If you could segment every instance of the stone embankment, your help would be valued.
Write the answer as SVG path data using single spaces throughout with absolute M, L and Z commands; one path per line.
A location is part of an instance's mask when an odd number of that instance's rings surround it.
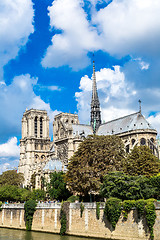
M 101 203 L 100 208 L 100 217 L 101 218 L 97 219 L 96 214 L 96 203 L 84 203 L 84 210 L 81 218 L 80 203 L 67 203 L 65 207 L 67 219 L 67 229 L 66 233 L 70 235 L 82 236 L 87 237 L 95 237 L 108 239 L 112 239 L 137 240 L 149 240 L 150 236 L 149 230 L 148 230 L 145 219 L 138 220 L 137 214 L 136 210 L 133 210 L 129 213 L 128 218 L 125 222 L 123 219 L 123 214 L 120 218 L 116 226 L 115 230 L 113 230 L 110 224 L 106 219 L 104 215 L 104 203 Z M 37 231 L 41 231 L 53 233 L 59 233 L 61 225 L 60 222 L 60 217 L 61 203 L 39 203 L 33 218 L 32 230 Z M 2 211 L 0 211 L 0 227 L 3 227 L 19 229 L 25 229 L 24 204 L 3 204 L 2 207 Z M 156 216 L 157 214 L 156 222 L 154 226 L 154 232 L 155 240 L 160 240 L 160 208 L 157 204 L 156 209 Z

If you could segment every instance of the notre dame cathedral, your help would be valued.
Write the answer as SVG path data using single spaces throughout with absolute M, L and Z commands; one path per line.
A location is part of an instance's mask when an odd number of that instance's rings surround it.
M 49 135 L 49 118 L 45 110 L 38 110 L 34 109 L 26 110 L 22 119 L 22 137 L 20 141 L 20 158 L 18 171 L 24 174 L 25 181 L 23 185 L 31 187 L 31 176 L 35 173 L 36 183 L 36 188 L 41 188 L 41 178 L 44 177 L 48 182 L 49 178 L 49 173 L 53 171 L 67 171 L 66 167 L 70 158 L 77 149 L 79 145 L 87 136 L 92 134 L 103 135 L 117 135 L 123 140 L 127 153 L 136 145 L 146 145 L 150 147 L 155 155 L 159 157 L 159 153 L 156 141 L 157 132 L 147 121 L 141 112 L 141 106 L 139 111 L 134 113 L 102 124 L 101 119 L 100 103 L 99 101 L 96 82 L 95 65 L 93 61 L 92 92 L 90 125 L 80 124 L 77 114 L 63 113 L 56 115 L 53 124 L 53 142 L 51 142 Z

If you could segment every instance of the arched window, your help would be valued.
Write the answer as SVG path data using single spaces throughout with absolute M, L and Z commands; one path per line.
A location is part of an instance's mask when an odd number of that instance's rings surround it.
M 126 147 L 126 153 L 129 153 L 129 143 Z
M 41 116 L 40 121 L 40 136 L 42 139 L 43 133 L 43 118 Z
M 154 144 L 154 139 L 152 137 L 149 142 L 149 146 L 153 153 L 154 153 L 154 145 L 153 142 Z
M 141 138 L 140 143 L 142 145 L 146 145 L 146 139 L 145 138 Z
M 132 139 L 132 147 L 134 145 L 135 141 L 135 139 Z
M 38 117 L 36 115 L 34 122 L 34 127 L 35 133 L 35 137 L 37 137 L 37 121 Z

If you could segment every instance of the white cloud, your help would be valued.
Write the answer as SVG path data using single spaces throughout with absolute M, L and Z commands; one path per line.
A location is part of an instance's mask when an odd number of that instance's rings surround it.
M 25 45 L 27 43 L 29 35 L 34 32 L 33 21 L 34 12 L 33 9 L 33 4 L 31 0 L 1 0 L 0 3 L 0 57 L 0 67 L 3 67 L 10 60 L 16 57 L 21 47 Z
M 136 96 L 136 91 L 131 83 L 127 82 L 124 75 L 121 71 L 119 66 L 115 66 L 113 70 L 105 68 L 100 70 L 101 71 L 96 72 L 97 87 L 101 106 L 102 114 L 102 119 L 106 121 L 119 117 L 126 115 L 134 111 L 131 107 L 129 107 L 130 100 Z M 79 89 L 82 91 L 74 93 L 78 103 L 77 106 L 80 119 L 81 122 L 86 122 L 86 123 L 90 121 L 89 117 L 91 97 L 92 84 L 92 80 L 87 76 L 81 78 Z
M 35 94 L 33 89 L 39 79 L 32 77 L 28 74 L 24 75 L 16 76 L 10 85 L 3 85 L 0 92 L 0 126 L 1 124 L 0 132 L 0 136 L 11 136 L 20 135 L 21 124 L 21 120 L 24 112 L 26 108 L 31 108 L 48 110 L 47 111 L 49 114 L 50 119 L 53 120 L 54 115 L 59 111 L 52 111 L 49 103 L 45 103 L 41 98 L 41 97 Z
M 57 29 L 61 31 L 60 33 L 54 35 L 52 39 L 52 43 L 48 48 L 45 56 L 42 61 L 42 65 L 45 67 L 57 67 L 65 65 L 70 65 L 73 69 L 86 67 L 89 62 L 87 54 L 91 51 L 102 50 L 118 56 L 124 56 L 129 54 L 135 57 L 141 57 L 142 59 L 148 57 L 159 57 L 160 51 L 159 43 L 160 39 L 160 34 L 159 30 L 160 26 L 160 20 L 159 16 L 160 8 L 160 0 L 151 1 L 153 0 L 114 0 L 107 6 L 98 10 L 91 11 L 91 18 L 90 21 L 83 7 L 83 0 L 54 0 L 52 6 L 47 9 L 49 10 L 50 24 L 51 28 Z M 145 60 L 141 60 L 141 69 L 148 69 L 149 66 L 145 64 Z M 105 1 L 90 0 L 93 7 L 99 2 L 109 2 Z
M 0 145 L 0 157 L 19 157 L 20 151 L 19 146 L 17 144 L 17 139 L 18 138 L 14 137 L 10 139 L 9 139 L 7 143 L 1 144 Z
M 102 44 L 106 51 L 110 52 L 112 54 L 116 54 L 124 55 L 129 54 L 148 55 L 159 55 L 159 51 L 157 51 L 157 46 L 154 45 L 159 42 L 160 38 L 159 27 L 160 29 L 160 20 L 159 16 L 160 8 L 160 4 L 159 0 L 151 1 L 153 0 L 120 0 L 113 0 L 106 8 L 102 9 L 93 16 L 94 23 L 98 25 L 99 30 L 101 33 L 101 38 Z
M 159 135 L 160 133 L 160 112 L 159 112 L 154 115 L 149 116 L 147 120 L 158 132 Z
M 99 41 L 95 27 L 89 24 L 87 20 L 87 16 L 85 12 L 82 7 L 84 2 L 81 0 L 54 0 L 51 7 L 48 7 L 49 12 L 50 22 L 51 28 L 60 29 L 63 32 L 60 34 L 55 34 L 52 39 L 52 44 L 48 48 L 45 56 L 42 61 L 42 65 L 45 67 L 58 67 L 69 64 L 71 66 L 75 69 L 82 68 L 87 66 L 89 62 L 87 55 L 88 51 L 93 51 L 94 49 L 98 49 Z

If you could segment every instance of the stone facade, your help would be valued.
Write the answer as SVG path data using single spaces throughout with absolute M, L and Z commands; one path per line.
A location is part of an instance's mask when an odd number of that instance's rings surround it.
M 35 171 L 38 164 L 43 166 L 44 161 L 45 162 L 50 151 L 51 143 L 49 135 L 49 119 L 46 111 L 41 110 L 29 109 L 31 110 L 26 110 L 24 114 L 23 113 L 22 124 L 22 137 L 20 141 L 20 159 L 19 164 L 18 171 L 24 174 L 25 181 L 23 185 L 28 186 L 30 183 L 31 176 Z

